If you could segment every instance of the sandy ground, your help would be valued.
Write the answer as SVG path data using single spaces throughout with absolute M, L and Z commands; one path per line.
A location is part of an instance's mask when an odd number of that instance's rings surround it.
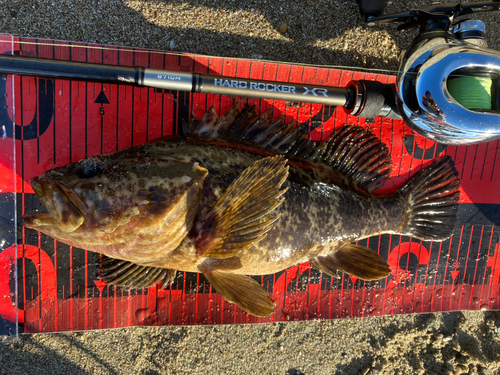
M 500 370 L 500 312 L 454 312 L 453 313 L 271 324 L 246 326 L 132 328 L 95 332 L 56 334 L 22 335 L 18 344 L 0 346 L 0 374 L 216 374 L 497 374 Z M 267 59 L 300 63 L 372 67 L 397 70 L 399 53 L 413 39 L 415 31 L 397 32 L 395 26 L 367 27 L 363 23 L 354 0 L 279 0 L 269 1 L 233 0 L 219 1 L 213 0 L 171 1 L 149 0 L 0 0 L 0 32 L 24 36 L 113 44 L 225 56 Z M 500 13 L 478 16 L 487 23 L 487 40 L 491 48 L 500 50 Z M 431 1 L 399 1 L 387 1 L 386 14 L 431 3 Z

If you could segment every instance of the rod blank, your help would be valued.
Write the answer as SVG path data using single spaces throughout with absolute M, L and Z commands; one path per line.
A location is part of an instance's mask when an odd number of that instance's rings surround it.
M 35 58 L 20 56 L 0 55 L 0 72 L 8 74 L 29 75 L 50 78 L 66 79 L 106 83 L 145 86 L 180 91 L 259 98 L 312 103 L 336 106 L 349 107 L 353 105 L 356 100 L 356 93 L 354 87 L 334 87 L 309 84 L 301 84 L 247 79 L 197 74 L 193 73 L 151 69 L 140 67 L 130 67 Z

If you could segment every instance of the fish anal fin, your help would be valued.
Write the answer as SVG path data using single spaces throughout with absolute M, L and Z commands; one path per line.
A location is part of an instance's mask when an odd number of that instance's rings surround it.
M 260 317 L 266 317 L 270 315 L 274 312 L 274 303 L 270 298 L 267 291 L 255 280 L 245 275 L 235 274 L 218 271 L 204 272 L 203 274 L 213 286 L 216 290 L 227 302 L 234 303 L 243 310 L 252 315 Z
M 311 263 L 315 268 L 336 278 L 336 270 L 340 270 L 360 279 L 365 280 L 377 280 L 388 276 L 391 272 L 389 265 L 377 254 L 370 248 L 356 245 L 348 244 L 324 256 L 319 256 L 315 258 L 311 259 Z
M 288 169 L 285 159 L 281 156 L 263 158 L 252 164 L 235 180 L 230 185 L 219 200 L 208 214 L 195 244 L 198 256 L 214 258 L 229 258 L 247 249 L 255 243 L 263 239 L 279 216 L 271 212 L 283 202 L 282 196 L 286 190 L 279 190 L 288 175 Z
M 114 285 L 132 288 L 137 288 L 150 287 L 159 284 L 160 287 L 165 288 L 176 278 L 177 271 L 175 270 L 149 266 L 144 266 L 127 261 L 115 259 L 104 256 L 101 260 L 98 278 L 103 281 L 107 282 L 107 285 Z

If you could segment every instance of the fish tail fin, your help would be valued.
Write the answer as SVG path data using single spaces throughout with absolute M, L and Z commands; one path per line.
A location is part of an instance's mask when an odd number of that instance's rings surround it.
M 460 183 L 458 178 L 458 174 L 453 161 L 448 155 L 439 159 L 429 166 L 420 171 L 401 187 L 400 192 L 406 199 L 407 203 L 406 217 L 406 224 L 401 233 L 415 237 L 422 240 L 442 241 L 448 239 L 452 234 L 457 221 L 459 193 Z

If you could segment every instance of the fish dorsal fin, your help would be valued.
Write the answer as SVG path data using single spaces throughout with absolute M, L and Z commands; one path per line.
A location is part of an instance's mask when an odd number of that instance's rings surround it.
M 387 147 L 370 131 L 358 126 L 343 126 L 335 131 L 328 140 L 317 147 L 313 156 L 308 159 L 325 163 L 338 170 L 350 176 L 358 187 L 361 187 L 370 192 L 380 188 L 389 176 L 390 172 L 390 156 Z
M 177 272 L 176 270 L 140 265 L 127 261 L 115 259 L 104 256 L 100 262 L 100 266 L 98 278 L 101 280 L 106 281 L 108 285 L 114 285 L 135 288 L 150 287 L 159 284 L 160 287 L 165 288 L 174 280 Z
M 247 249 L 255 243 L 263 239 L 279 216 L 271 212 L 283 202 L 282 196 L 287 189 L 279 190 L 288 175 L 288 168 L 282 155 L 259 160 L 251 165 L 235 180 L 231 184 L 205 218 L 204 223 L 195 244 L 198 256 L 214 258 L 229 258 Z
M 271 108 L 259 116 L 254 105 L 240 113 L 241 102 L 236 102 L 223 116 L 219 117 L 212 106 L 201 120 L 192 115 L 191 123 L 182 125 L 184 134 L 194 135 L 203 138 L 216 138 L 232 142 L 237 142 L 270 150 L 279 154 L 310 160 L 328 165 L 351 177 L 355 185 L 371 193 L 382 186 L 390 174 L 390 157 L 387 147 L 370 131 L 362 127 L 346 125 L 336 130 L 328 140 L 319 144 L 307 139 L 307 133 L 299 127 L 294 127 L 294 121 L 284 124 L 283 115 L 273 121 L 273 112 Z

